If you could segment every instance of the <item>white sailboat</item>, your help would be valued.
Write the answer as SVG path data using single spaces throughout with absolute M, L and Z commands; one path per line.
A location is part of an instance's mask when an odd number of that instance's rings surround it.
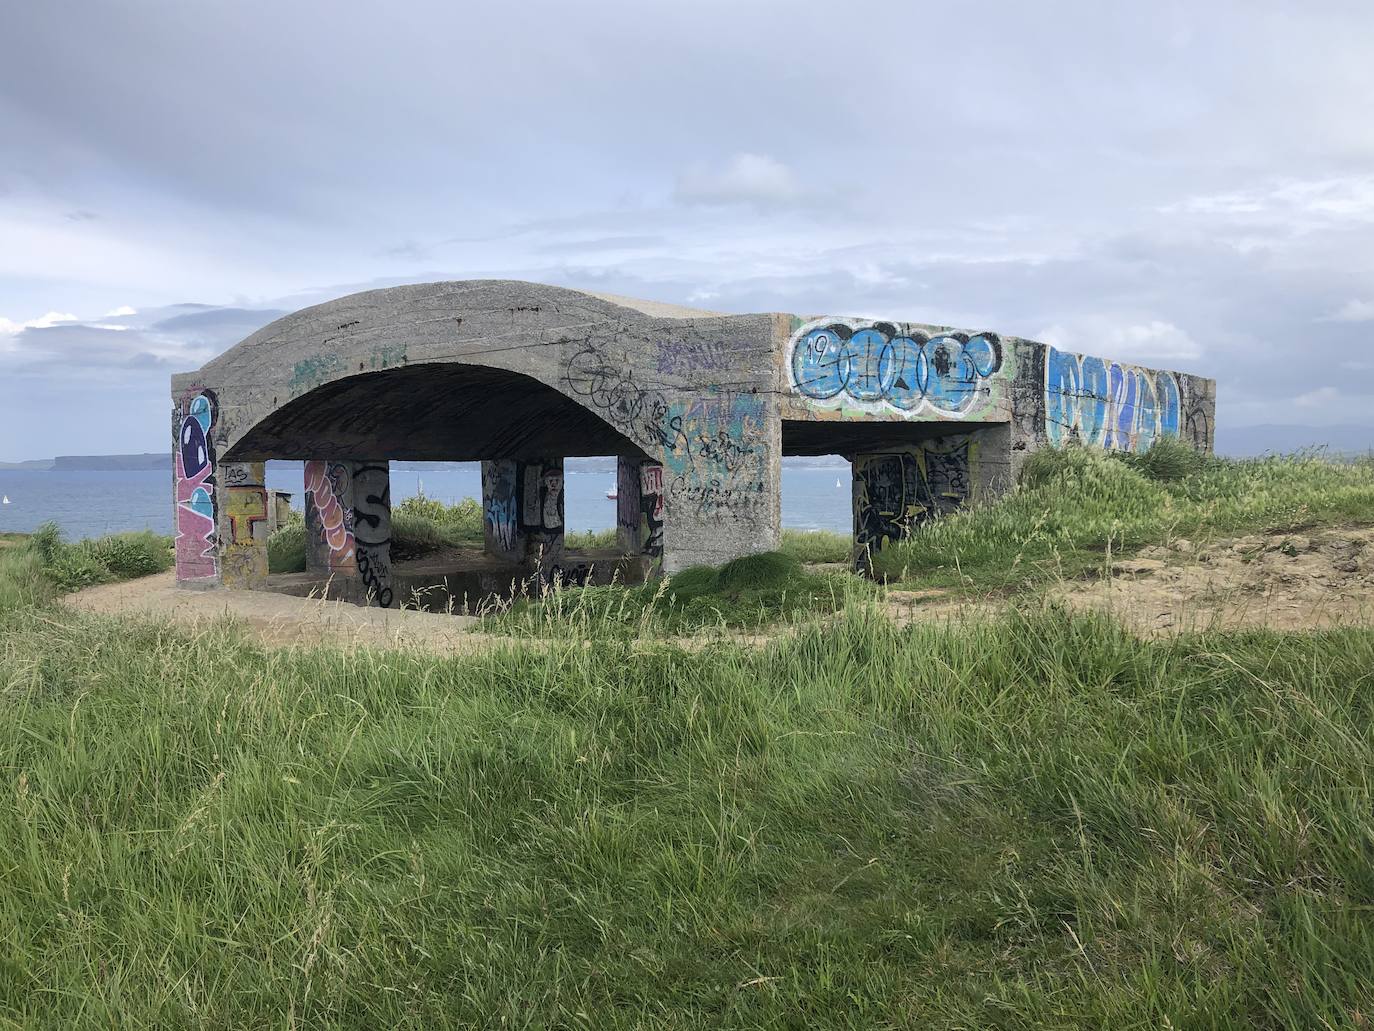
M 7 495 L 2 495 L 4 496 L 0 496 L 0 504 L 7 505 L 11 503 Z
M 614 484 L 606 491 L 605 497 L 609 500 L 618 500 L 618 488 L 616 484 Z

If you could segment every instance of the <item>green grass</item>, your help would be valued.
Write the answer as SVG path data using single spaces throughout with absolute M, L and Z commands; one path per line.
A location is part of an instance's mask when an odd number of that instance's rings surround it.
M 804 563 L 851 563 L 853 556 L 852 534 L 821 530 L 808 531 L 784 529 L 782 533 L 781 550 Z
M 441 661 L 412 653 L 262 651 L 223 627 L 190 636 L 161 627 L 27 611 L 0 616 L 0 759 L 7 798 L 0 818 L 0 1022 L 12 1027 L 816 1028 L 1347 1027 L 1374 1008 L 1374 633 L 1352 630 L 1300 637 L 1258 633 L 1140 643 L 1105 622 L 1038 613 L 986 624 L 898 630 L 858 604 L 831 623 L 754 651 L 725 643 L 694 653 L 607 639 L 592 649 L 572 640 Z
M 1142 455 L 1120 456 L 1082 448 L 1045 449 L 1028 460 L 1018 489 L 998 500 L 922 526 L 907 540 L 885 548 L 875 556 L 875 570 L 890 579 L 971 586 L 979 590 L 1041 584 L 1048 578 L 1076 575 L 1101 564 L 1107 548 L 1117 553 L 1182 537 L 1197 541 L 1254 532 L 1293 530 L 1331 523 L 1368 523 L 1374 520 L 1374 461 L 1336 462 L 1315 454 L 1237 461 L 1200 456 L 1171 441 L 1162 441 Z
M 405 499 L 392 510 L 392 558 L 401 561 L 423 557 L 446 549 L 482 547 L 483 541 L 483 519 L 480 503 L 469 498 L 450 505 L 421 494 Z M 292 519 L 269 538 L 269 571 L 273 573 L 301 572 L 306 568 L 305 528 L 300 513 L 293 513 Z M 565 546 L 572 549 L 587 550 L 615 548 L 616 532 L 611 530 L 573 532 L 566 535 Z
M 47 530 L 0 550 L 0 1027 L 694 1028 L 1305 1028 L 1366 1026 L 1374 1004 L 1374 631 L 1213 633 L 1141 642 L 1111 623 L 1022 602 L 999 619 L 896 628 L 871 604 L 879 589 L 850 575 L 807 572 L 807 542 L 642 587 L 569 590 L 488 621 L 516 643 L 456 659 L 362 649 L 264 650 L 228 623 L 192 631 L 79 614 L 54 603 L 61 584 L 97 562 L 113 578 L 168 558 L 167 542 L 68 544 Z M 1162 452 L 1129 461 L 1071 451 L 1037 458 L 1012 497 L 932 526 L 899 548 L 933 581 L 956 569 L 1004 581 L 1100 561 L 1102 551 L 1160 539 L 1368 519 L 1374 469 L 1304 459 L 1192 464 Z M 691 650 L 662 643 L 665 635 L 709 626 L 752 627 L 782 619 L 793 625 L 765 647 L 720 638 Z
M 537 599 L 519 599 L 508 609 L 486 617 L 483 628 L 493 632 L 562 637 L 632 636 L 691 633 L 709 628 L 748 629 L 837 611 L 851 601 L 873 596 L 877 588 L 847 573 L 817 573 L 806 570 L 792 553 L 775 552 L 742 557 L 719 568 L 692 567 L 665 578 L 634 586 L 565 587 Z
M 47 523 L 30 535 L 11 535 L 0 550 L 0 612 L 20 607 L 45 603 L 57 595 L 90 586 L 150 575 L 171 568 L 173 560 L 171 539 L 148 531 L 117 534 L 69 543 L 55 524 Z
M 306 535 L 303 514 L 293 510 L 288 520 L 280 526 L 268 539 L 268 565 L 269 573 L 280 573 L 301 572 L 306 569 Z

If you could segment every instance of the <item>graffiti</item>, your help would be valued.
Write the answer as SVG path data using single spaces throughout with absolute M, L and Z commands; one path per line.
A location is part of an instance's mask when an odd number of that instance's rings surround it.
M 564 493 L 563 472 L 561 462 L 554 464 L 531 462 L 517 464 L 519 480 L 522 490 L 522 528 L 528 531 L 561 534 L 563 529 Z
M 352 506 L 347 502 L 351 492 L 351 476 L 348 468 L 341 462 L 307 461 L 304 468 L 305 523 L 311 549 L 325 559 L 319 564 L 329 571 L 350 574 L 356 571 L 356 561 Z
M 269 533 L 269 498 L 264 482 L 265 466 L 262 462 L 224 463 L 222 473 L 227 486 L 222 488 L 223 508 L 221 515 L 221 579 L 226 586 L 248 588 L 260 587 L 267 577 L 267 540 Z
M 211 390 L 200 390 L 188 396 L 174 414 L 174 497 L 176 508 L 175 566 L 177 581 L 212 580 L 218 576 L 216 537 L 217 515 L 215 494 L 216 486 L 216 464 L 212 432 L 215 427 L 218 411 L 217 398 Z
M 508 553 L 515 550 L 517 538 L 517 511 L 515 485 L 515 463 L 508 461 L 489 461 L 482 464 L 483 507 L 488 549 Z
M 1211 420 L 1207 407 L 1201 399 L 1197 399 L 1189 406 L 1184 421 L 1184 437 L 1199 451 L 1210 451 L 1213 446 Z
M 292 376 L 287 385 L 293 395 L 311 390 L 336 376 L 343 370 L 342 358 L 335 354 L 319 354 L 304 359 L 294 364 Z
M 391 533 L 391 512 L 389 467 L 385 464 L 360 464 L 353 469 L 354 506 L 353 523 L 356 568 L 360 579 L 372 600 L 381 607 L 390 607 L 393 601 L 390 555 Z
M 931 408 L 938 414 L 964 416 L 982 406 L 992 394 L 988 381 L 1003 368 L 1002 342 L 995 334 L 945 333 L 933 336 L 914 329 L 901 330 L 893 324 L 878 322 L 850 322 L 823 318 L 801 326 L 789 341 L 789 365 L 793 390 L 811 401 L 859 404 L 909 415 Z
M 1050 443 L 1061 444 L 1075 441 L 1114 450 L 1134 451 L 1147 449 L 1158 436 L 1180 436 L 1182 402 L 1178 378 L 1172 373 L 1119 364 L 1093 356 L 1082 356 L 1047 348 L 1045 374 L 1046 433 Z M 1188 426 L 1187 433 L 1196 442 L 1197 432 L 1200 426 Z
M 227 487 L 226 513 L 230 529 L 229 545 L 254 546 L 257 541 L 265 539 L 267 517 L 267 494 L 264 487 L 255 485 L 241 486 Z
M 668 375 L 678 375 L 699 371 L 722 370 L 731 368 L 737 356 L 734 348 L 722 341 L 700 341 L 687 343 L 674 343 L 663 347 L 658 356 L 656 366 L 658 373 Z
M 970 497 L 975 445 L 969 437 L 961 436 L 942 441 L 930 441 L 908 450 L 892 453 L 862 455 L 855 458 L 854 533 L 861 567 L 866 564 L 867 553 L 878 550 L 888 541 L 904 539 L 921 522 L 956 511 Z
M 656 558 L 661 556 L 663 551 L 663 467 L 657 463 L 646 463 L 641 465 L 639 472 L 639 516 L 642 521 L 641 532 L 641 553 Z
M 576 353 L 569 361 L 564 380 L 574 395 L 584 398 L 615 428 L 644 446 L 657 446 L 673 452 L 683 445 L 684 437 L 680 414 L 675 416 L 662 392 L 639 388 L 626 361 L 615 362 L 595 347 L 589 345 Z
M 757 394 L 718 394 L 671 409 L 670 416 L 682 429 L 682 446 L 664 455 L 666 468 L 671 477 L 666 495 L 687 503 L 699 516 L 728 516 L 750 522 L 758 519 L 766 502 L 765 491 L 767 457 L 763 446 L 764 402 Z

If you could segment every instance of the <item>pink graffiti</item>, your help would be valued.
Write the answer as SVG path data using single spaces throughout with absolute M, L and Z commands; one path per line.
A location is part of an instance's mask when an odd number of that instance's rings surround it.
M 352 572 L 356 569 L 356 553 L 354 537 L 348 515 L 338 497 L 329 473 L 329 463 L 322 461 L 310 461 L 305 464 L 305 491 L 309 494 L 316 513 L 318 532 L 329 547 L 329 570 Z
M 650 514 L 653 519 L 662 521 L 663 515 L 663 467 L 655 463 L 646 463 L 641 468 L 641 495 L 653 497 L 653 508 Z
M 210 391 L 195 391 L 186 397 L 174 422 L 176 441 L 174 448 L 174 497 L 176 504 L 176 528 L 175 555 L 176 577 L 179 581 L 213 579 L 218 576 L 215 507 L 215 464 L 211 434 L 216 414 L 216 400 Z

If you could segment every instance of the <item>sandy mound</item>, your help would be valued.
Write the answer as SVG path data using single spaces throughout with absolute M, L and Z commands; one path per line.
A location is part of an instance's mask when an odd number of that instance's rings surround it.
M 1242 537 L 1201 544 L 1179 539 L 1167 547 L 1147 548 L 1134 558 L 1113 563 L 1111 577 L 1093 582 L 1065 583 L 1051 591 L 1051 597 L 1075 609 L 1109 611 L 1137 634 L 1162 635 L 1188 630 L 1254 627 L 1300 631 L 1348 625 L 1374 625 L 1374 529 L 1344 528 L 1293 534 Z

